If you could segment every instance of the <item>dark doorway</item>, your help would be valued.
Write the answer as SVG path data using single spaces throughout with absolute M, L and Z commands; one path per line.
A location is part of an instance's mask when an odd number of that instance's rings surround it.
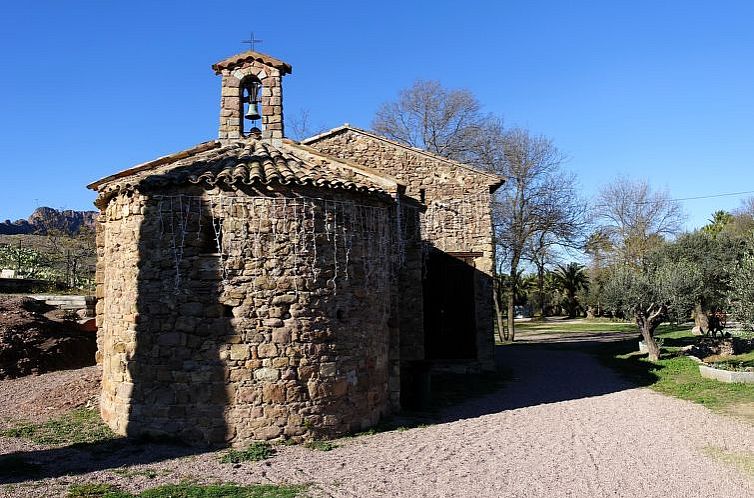
M 474 279 L 475 270 L 467 257 L 471 253 L 465 253 L 455 256 L 433 248 L 428 255 L 426 263 L 426 272 L 424 282 L 424 306 L 425 352 L 427 359 L 476 359 L 476 329 Z

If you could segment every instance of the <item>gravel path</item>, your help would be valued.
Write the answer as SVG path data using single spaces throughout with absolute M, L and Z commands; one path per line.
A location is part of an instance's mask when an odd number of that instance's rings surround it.
M 186 478 L 253 483 L 312 483 L 311 496 L 358 497 L 687 497 L 696 496 L 730 498 L 754 496 L 754 480 L 732 465 L 710 455 L 725 452 L 754 455 L 754 426 L 717 415 L 701 406 L 657 394 L 649 390 L 633 388 L 588 355 L 571 349 L 549 349 L 531 344 L 504 348 L 500 360 L 514 371 L 514 380 L 498 393 L 463 404 L 443 414 L 444 422 L 431 426 L 341 440 L 336 450 L 324 452 L 297 447 L 280 447 L 277 456 L 262 463 L 245 463 L 235 467 L 217 463 L 218 452 L 170 458 L 170 449 L 151 448 L 141 453 L 132 449 L 109 452 L 82 464 L 88 469 L 111 467 L 134 461 L 146 462 L 118 475 L 107 469 L 65 477 L 63 466 L 56 477 L 0 488 L 0 496 L 63 496 L 67 483 L 81 481 L 111 482 L 133 491 Z M 28 458 L 53 465 L 52 461 L 71 460 L 71 454 L 55 450 L 34 451 L 34 445 L 0 438 L 1 453 L 23 450 Z M 147 468 L 158 475 L 151 478 L 142 475 Z M 0 403 L 4 402 L 0 382 Z

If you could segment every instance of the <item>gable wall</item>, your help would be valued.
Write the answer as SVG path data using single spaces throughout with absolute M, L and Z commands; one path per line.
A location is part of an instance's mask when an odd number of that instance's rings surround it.
M 306 144 L 327 154 L 349 160 L 391 175 L 407 187 L 406 195 L 418 201 L 422 200 L 422 189 L 426 211 L 422 215 L 422 238 L 435 247 L 445 252 L 480 252 L 482 256 L 475 258 L 473 264 L 479 275 L 475 283 L 478 357 L 483 368 L 493 368 L 493 309 L 491 277 L 494 269 L 494 250 L 492 233 L 490 177 L 469 170 L 352 130 L 347 129 Z

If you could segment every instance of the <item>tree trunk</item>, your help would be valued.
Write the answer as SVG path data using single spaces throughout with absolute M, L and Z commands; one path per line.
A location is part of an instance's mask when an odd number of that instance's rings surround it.
M 572 319 L 576 317 L 576 301 L 575 294 L 573 293 L 569 290 L 567 294 L 568 310 L 568 316 Z
M 508 324 L 508 338 L 512 343 L 515 339 L 515 325 L 514 321 L 515 315 L 515 297 L 512 289 L 507 298 Z
M 659 325 L 663 321 L 667 319 L 667 307 L 664 305 L 657 305 L 653 303 L 647 310 L 637 309 L 635 314 L 636 316 L 636 323 L 640 330 L 644 341 L 648 349 L 648 360 L 655 361 L 659 360 L 660 353 L 660 349 L 654 338 L 654 332 Z
M 501 295 L 501 291 L 502 285 L 498 277 L 496 275 L 493 292 L 498 335 L 501 342 L 507 342 L 508 338 L 508 333 L 504 319 L 503 306 Z
M 510 276 L 510 287 L 507 301 L 508 313 L 508 329 L 509 339 L 512 343 L 515 339 L 515 299 L 517 294 L 518 278 L 518 274 L 517 267 L 520 260 L 520 254 L 514 254 L 511 259 Z
M 538 287 L 538 303 L 540 315 L 540 318 L 544 320 L 545 318 L 545 308 L 544 285 L 544 265 L 538 265 L 537 285 Z
M 648 359 L 651 361 L 656 361 L 659 359 L 660 351 L 659 347 L 653 336 L 652 332 L 648 329 L 648 325 L 646 322 L 644 325 L 640 325 L 641 334 L 646 345 L 648 350 Z
M 705 335 L 709 333 L 709 317 L 702 307 L 701 303 L 696 303 L 693 314 L 695 326 L 691 331 L 696 335 Z

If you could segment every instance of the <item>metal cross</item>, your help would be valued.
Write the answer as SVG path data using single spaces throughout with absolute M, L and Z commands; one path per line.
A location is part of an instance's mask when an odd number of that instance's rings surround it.
M 251 34 L 250 39 L 242 41 L 241 43 L 248 44 L 250 45 L 250 50 L 254 51 L 255 50 L 255 46 L 257 43 L 261 43 L 264 41 L 259 39 L 255 39 L 254 32 L 251 32 Z

